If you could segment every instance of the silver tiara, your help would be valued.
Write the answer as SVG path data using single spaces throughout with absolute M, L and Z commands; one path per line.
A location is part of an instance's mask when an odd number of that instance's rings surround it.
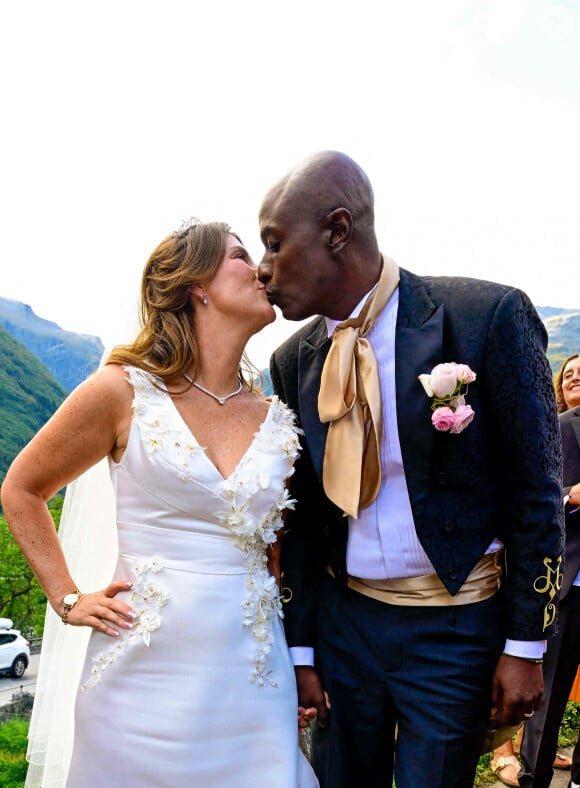
M 184 220 L 179 228 L 174 234 L 177 237 L 184 237 L 192 227 L 203 224 L 201 220 L 193 216 L 185 220 Z

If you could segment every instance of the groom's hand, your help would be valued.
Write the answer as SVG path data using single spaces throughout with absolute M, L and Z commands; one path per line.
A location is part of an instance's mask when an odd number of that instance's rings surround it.
M 310 666 L 295 666 L 299 705 L 306 710 L 316 709 L 317 725 L 323 728 L 328 726 L 330 705 L 328 695 L 324 692 L 320 678 L 314 668 Z
M 492 717 L 498 727 L 518 724 L 523 720 L 530 718 L 540 702 L 544 688 L 542 670 L 542 665 L 533 663 L 522 658 L 502 654 L 498 662 L 492 682 Z

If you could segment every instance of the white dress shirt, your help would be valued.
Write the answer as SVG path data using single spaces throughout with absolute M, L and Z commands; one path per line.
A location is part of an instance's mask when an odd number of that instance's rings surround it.
M 379 494 L 374 502 L 360 512 L 358 519 L 349 518 L 346 562 L 348 574 L 365 579 L 383 579 L 413 577 L 435 573 L 434 568 L 417 537 L 403 466 L 397 419 L 395 379 L 395 334 L 399 297 L 398 287 L 373 325 L 367 336 L 376 357 L 381 389 L 383 430 L 381 455 L 382 478 Z M 546 642 L 514 641 L 507 640 L 505 651 L 514 656 L 540 658 L 545 650 Z M 293 664 L 313 664 L 309 657 L 310 649 L 292 648 Z M 349 317 L 357 318 L 372 290 L 358 304 Z M 329 337 L 340 321 L 326 319 Z M 495 539 L 486 552 L 495 552 L 503 545 Z M 422 389 L 418 384 L 417 395 L 421 397 Z

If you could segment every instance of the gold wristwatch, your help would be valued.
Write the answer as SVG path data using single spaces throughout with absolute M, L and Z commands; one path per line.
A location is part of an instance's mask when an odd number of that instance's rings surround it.
M 68 616 L 73 607 L 76 605 L 82 595 L 78 588 L 74 593 L 70 593 L 65 595 L 62 601 L 64 609 L 63 614 L 61 618 L 62 622 L 66 625 L 68 624 Z

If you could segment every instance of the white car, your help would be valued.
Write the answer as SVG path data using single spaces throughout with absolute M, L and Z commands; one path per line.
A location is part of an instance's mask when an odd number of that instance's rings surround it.
M 13 621 L 7 618 L 0 618 L 0 673 L 4 673 L 8 672 L 14 678 L 20 678 L 24 673 L 30 661 L 30 654 L 29 643 L 21 634 L 18 630 L 12 629 Z

